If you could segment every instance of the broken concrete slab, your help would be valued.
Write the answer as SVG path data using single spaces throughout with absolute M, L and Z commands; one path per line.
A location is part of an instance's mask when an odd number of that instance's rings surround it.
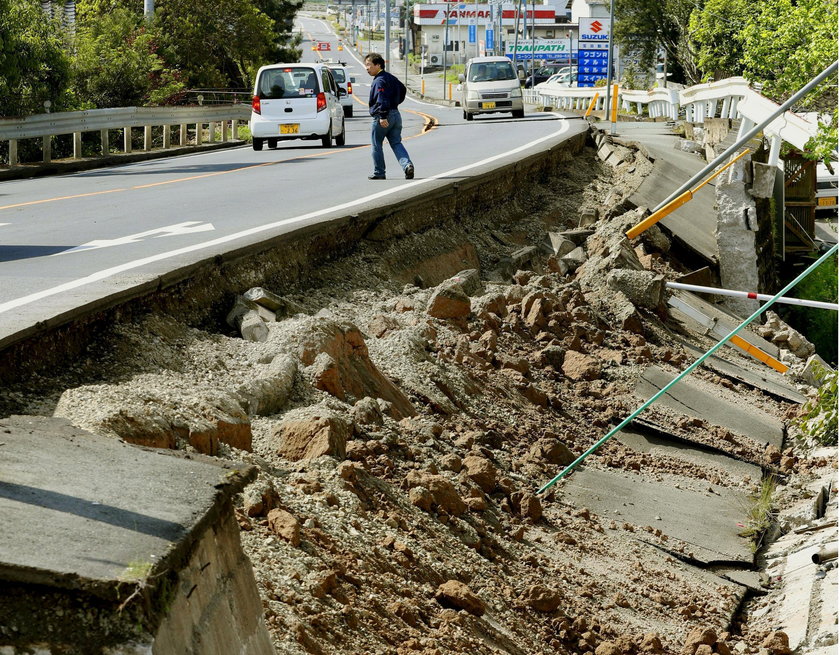
M 742 357 L 737 358 L 743 362 L 740 364 L 731 362 L 716 355 L 712 355 L 703 362 L 703 366 L 710 369 L 723 376 L 737 381 L 784 400 L 801 404 L 807 400 L 783 375 L 762 364 L 757 364 L 753 366 Z M 696 358 L 700 357 L 705 351 L 695 345 L 685 341 L 682 345 L 685 350 L 694 354 Z
M 677 290 L 673 295 L 707 317 L 728 334 L 740 324 L 742 320 L 718 305 L 714 305 L 702 299 L 692 292 Z M 779 358 L 779 350 L 778 346 L 754 333 L 749 329 L 745 328 L 738 333 L 739 336 L 752 345 L 775 358 Z M 670 308 L 669 312 L 672 317 L 681 323 L 689 330 L 704 335 L 710 332 L 710 328 L 706 325 L 702 325 L 691 317 L 677 309 Z
M 700 446 L 677 436 L 663 433 L 656 434 L 644 429 L 639 425 L 634 429 L 625 428 L 614 436 L 618 441 L 637 452 L 671 457 L 704 467 L 717 467 L 739 479 L 748 477 L 755 481 L 760 481 L 762 477 L 762 472 L 759 466 L 736 459 L 724 453 L 705 446 Z
M 240 490 L 255 472 L 252 467 L 207 457 L 142 448 L 115 439 L 100 437 L 76 428 L 64 419 L 14 416 L 0 421 L 4 430 L 0 512 L 4 519 L 4 529 L 0 533 L 0 579 L 68 588 L 115 588 L 136 562 L 155 563 L 170 555 L 172 550 L 222 498 Z
M 762 444 L 770 443 L 781 449 L 784 441 L 784 427 L 780 421 L 761 410 L 739 401 L 739 395 L 724 388 L 715 388 L 714 393 L 699 381 L 687 376 L 667 391 L 656 402 L 684 415 L 701 418 L 712 424 L 725 427 L 737 433 L 751 438 Z M 649 399 L 674 379 L 677 374 L 667 372 L 654 366 L 645 370 L 636 385 L 634 393 L 641 398 Z
M 578 469 L 561 483 L 558 492 L 565 503 L 586 508 L 613 520 L 620 525 L 625 522 L 634 526 L 638 537 L 671 552 L 678 557 L 686 557 L 703 563 L 720 562 L 740 562 L 747 566 L 752 565 L 753 559 L 749 540 L 738 535 L 746 519 L 746 512 L 749 502 L 746 493 L 734 489 L 713 485 L 705 492 L 675 487 L 672 480 L 661 482 L 652 482 L 640 476 L 609 471 Z M 638 530 L 646 526 L 659 530 L 669 538 L 661 542 L 651 533 Z

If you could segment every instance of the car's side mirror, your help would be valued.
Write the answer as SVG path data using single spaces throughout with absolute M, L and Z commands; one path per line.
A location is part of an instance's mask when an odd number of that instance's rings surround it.
M 465 77 L 462 73 L 458 75 L 458 78 L 459 82 L 463 83 L 465 81 Z
M 356 82 L 356 78 L 354 77 L 350 77 L 350 81 L 351 83 L 355 83 Z

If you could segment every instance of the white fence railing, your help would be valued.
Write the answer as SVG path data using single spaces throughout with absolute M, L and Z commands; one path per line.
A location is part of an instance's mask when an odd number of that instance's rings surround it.
M 745 133 L 772 114 L 779 106 L 751 88 L 748 81 L 740 76 L 711 83 L 698 85 L 679 90 L 659 88 L 648 91 L 618 88 L 619 106 L 626 111 L 634 109 L 638 115 L 653 118 L 665 117 L 674 120 L 683 115 L 688 122 L 701 123 L 707 118 L 721 117 L 741 120 L 741 132 Z M 570 87 L 546 84 L 525 94 L 526 101 L 563 110 L 585 110 L 597 92 L 598 96 L 594 111 L 605 111 L 606 91 L 605 87 Z M 818 125 L 789 111 L 770 124 L 764 131 L 771 141 L 771 162 L 778 158 L 781 141 L 785 141 L 799 149 L 803 149 L 807 141 L 817 135 Z
M 73 158 L 82 158 L 82 133 L 100 131 L 100 155 L 108 155 L 110 151 L 109 130 L 123 130 L 123 152 L 132 152 L 132 131 L 136 128 L 144 129 L 143 151 L 150 151 L 152 147 L 152 127 L 162 126 L 162 147 L 166 149 L 173 146 L 172 138 L 173 126 L 179 126 L 176 146 L 188 145 L 189 125 L 195 125 L 194 145 L 200 145 L 204 142 L 204 125 L 208 125 L 207 142 L 216 141 L 217 134 L 222 142 L 238 140 L 238 123 L 250 118 L 250 106 L 241 104 L 219 106 L 175 107 L 130 107 L 32 115 L 22 119 L 0 119 L 0 141 L 9 141 L 9 166 L 19 166 L 18 141 L 23 139 L 42 138 L 43 162 L 48 163 L 52 159 L 51 136 L 73 134 Z

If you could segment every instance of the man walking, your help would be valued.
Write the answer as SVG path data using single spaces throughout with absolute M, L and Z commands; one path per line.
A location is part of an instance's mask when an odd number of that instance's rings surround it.
M 414 166 L 401 140 L 402 120 L 397 107 L 404 99 L 406 92 L 405 87 L 399 79 L 384 70 L 384 59 L 380 54 L 370 53 L 365 58 L 364 62 L 367 72 L 374 78 L 371 87 L 369 101 L 369 111 L 373 119 L 371 131 L 372 141 L 373 174 L 367 177 L 372 180 L 386 180 L 383 141 L 387 139 L 404 172 L 406 179 L 414 179 Z

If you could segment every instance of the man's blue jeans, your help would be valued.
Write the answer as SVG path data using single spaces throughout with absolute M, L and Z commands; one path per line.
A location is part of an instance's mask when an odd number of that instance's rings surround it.
M 401 137 L 402 123 L 401 116 L 398 110 L 390 110 L 387 119 L 389 124 L 387 128 L 380 127 L 379 118 L 373 117 L 371 132 L 372 140 L 373 175 L 384 176 L 386 169 L 383 148 L 383 142 L 386 137 L 403 171 L 412 163 L 406 149 L 402 144 Z

